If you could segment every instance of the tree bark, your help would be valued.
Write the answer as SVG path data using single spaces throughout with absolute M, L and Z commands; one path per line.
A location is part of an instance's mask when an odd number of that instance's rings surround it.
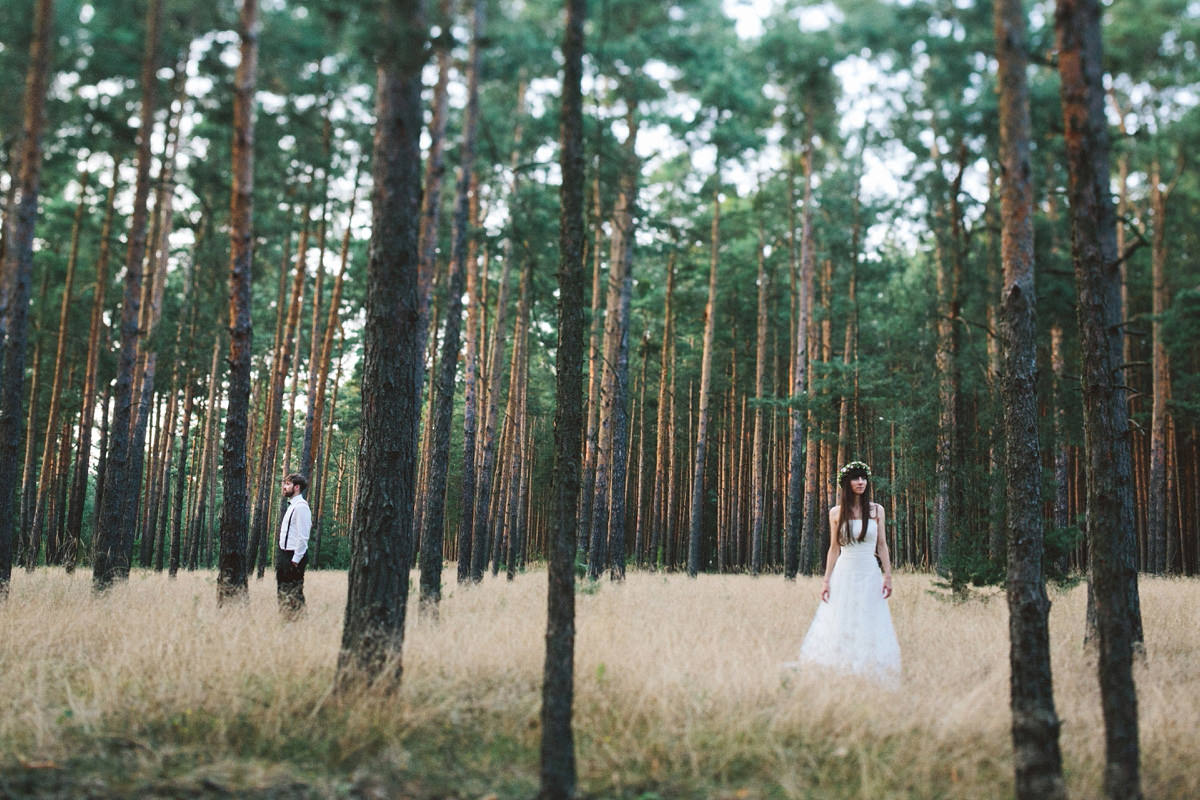
M 751 574 L 758 575 L 763 569 L 764 484 L 763 453 L 765 432 L 762 402 L 764 398 L 766 374 L 768 312 L 767 314 L 768 280 L 765 262 L 765 236 L 762 222 L 760 218 L 758 234 L 757 269 L 757 313 L 755 371 L 755 400 L 752 457 L 751 504 L 752 509 L 751 536 L 751 555 L 750 564 Z
M 710 266 L 707 303 L 705 309 L 699 401 L 692 480 L 690 507 L 689 543 L 687 572 L 689 577 L 696 577 L 700 567 L 702 523 L 704 500 L 703 494 L 712 363 L 712 351 L 714 335 L 720 236 L 719 230 L 720 214 L 720 165 L 718 161 L 713 192 L 713 214 L 710 238 Z
M 251 302 L 251 270 L 253 250 L 254 103 L 259 33 L 257 0 L 243 0 L 240 15 L 241 58 L 235 78 L 234 97 L 230 278 L 230 381 L 222 462 L 223 488 L 218 579 L 218 604 L 245 599 L 248 594 L 246 559 L 247 536 L 250 520 L 247 486 L 247 429 L 249 412 L 252 335 Z
M 445 521 L 445 498 L 450 445 L 450 431 L 453 419 L 454 386 L 460 343 L 462 301 L 471 224 L 473 197 L 477 195 L 474 168 L 479 109 L 478 83 L 479 43 L 483 13 L 480 0 L 473 0 L 475 11 L 468 80 L 468 100 L 464 124 L 461 161 L 456 192 L 452 252 L 448 271 L 445 317 L 442 350 L 437 369 L 435 413 L 425 513 L 422 520 L 421 575 L 421 597 L 423 602 L 437 604 L 441 593 L 441 555 Z M 471 529 L 462 526 L 459 531 L 457 580 L 462 583 L 471 578 Z
M 70 489 L 63 560 L 68 573 L 73 572 L 77 562 L 91 457 L 92 430 L 94 423 L 97 387 L 97 372 L 101 344 L 100 339 L 108 280 L 108 266 L 110 254 L 110 242 L 119 167 L 119 162 L 114 158 L 111 184 L 108 191 L 100 237 L 89 329 L 81 410 L 73 476 Z
M 419 263 L 421 84 L 426 26 L 421 0 L 391 0 L 383 5 L 381 22 L 389 45 L 377 54 L 376 125 L 373 152 L 373 221 L 367 269 L 366 317 L 362 383 L 363 429 L 355 516 L 351 529 L 351 558 L 348 593 L 338 670 L 342 684 L 356 678 L 376 679 L 389 684 L 399 679 L 411 556 L 412 516 L 423 352 L 418 348 L 421 327 L 418 292 Z
M 504 374 L 501 363 L 503 346 L 507 330 L 506 323 L 511 265 L 514 259 L 514 244 L 520 233 L 517 222 L 520 211 L 518 206 L 519 176 L 518 161 L 522 136 L 520 117 L 524 114 L 525 83 L 523 79 L 518 88 L 516 112 L 518 120 L 513 134 L 514 142 L 510 158 L 512 177 L 509 194 L 513 211 L 510 215 L 510 232 L 505 242 L 496 308 L 496 315 L 487 360 L 487 379 L 484 383 L 484 393 L 481 448 L 482 452 L 475 502 L 474 521 L 474 542 L 486 542 L 491 524 L 490 508 L 492 497 L 492 485 L 496 459 L 496 420 L 499 398 L 503 392 Z M 522 256 L 522 260 L 528 261 L 528 256 Z M 516 348 L 516 339 L 514 335 L 514 352 Z
M 50 72 L 54 9 L 52 0 L 38 0 L 34 9 L 33 32 L 26 76 L 21 164 L 15 196 L 5 221 L 4 291 L 8 300 L 3 312 L 3 368 L 0 392 L 0 602 L 7 597 L 11 573 L 13 532 L 13 504 L 17 486 L 16 468 L 20 461 L 23 437 L 21 408 L 28 332 L 28 306 L 33 264 L 33 239 L 37 220 L 42 160 L 42 133 L 45 121 L 45 103 Z
M 566 19 L 563 46 L 563 77 L 560 134 L 560 161 L 562 177 L 560 192 L 560 248 L 555 417 L 554 514 L 548 544 L 548 611 L 542 693 L 539 800 L 567 800 L 576 796 L 577 782 L 572 722 L 574 655 L 574 571 L 582 425 L 582 387 L 584 276 L 583 263 L 583 191 L 584 175 L 581 80 L 586 0 L 566 0 Z
M 1002 256 L 1004 275 L 1000 312 L 1000 332 L 1002 351 L 1001 388 L 1004 406 L 1006 491 L 1008 532 L 1007 595 L 1009 611 L 1012 729 L 1016 798 L 1066 798 L 1058 738 L 1060 725 L 1053 699 L 1048 621 L 1049 603 L 1043 579 L 1043 531 L 1041 513 L 1041 461 L 1038 431 L 1033 203 L 1030 157 L 1030 118 L 1026 47 L 1026 24 L 1021 0 L 997 0 L 994 9 L 994 32 L 997 51 L 1002 172 Z
M 1172 186 L 1164 186 L 1159 160 L 1155 157 L 1152 163 L 1149 183 L 1152 225 L 1151 259 L 1152 265 L 1152 405 L 1148 488 L 1149 571 L 1157 575 L 1173 569 L 1174 558 L 1168 557 L 1170 543 L 1175 543 L 1168 521 L 1171 498 L 1168 464 L 1168 430 L 1171 425 L 1168 403 L 1171 393 L 1170 359 L 1163 337 L 1162 318 L 1170 303 L 1166 274 L 1167 249 L 1165 235 L 1167 206 Z
M 43 466 L 39 478 L 33 509 L 32 527 L 28 532 L 29 542 L 29 555 L 26 559 L 26 568 L 31 571 L 36 561 L 44 519 L 44 512 L 50 490 L 51 471 L 45 467 L 50 464 L 59 426 L 58 421 L 60 411 L 65 350 L 66 346 L 68 313 L 70 309 L 79 244 L 79 236 L 90 174 L 85 170 L 80 177 L 80 195 L 73 221 L 70 247 L 60 309 L 49 409 L 47 415 L 41 462 Z M 47 551 L 47 561 L 51 561 L 49 545 Z M 31 403 L 36 402 L 36 398 L 31 398 Z
M 268 396 L 266 420 L 264 424 L 264 438 L 258 474 L 258 491 L 252 523 L 251 548 L 258 550 L 258 574 L 260 578 L 274 549 L 269 545 L 270 539 L 267 534 L 271 518 L 277 482 L 276 468 L 285 382 L 291 367 L 294 343 L 302 304 L 303 287 L 306 273 L 306 253 L 309 234 L 309 209 L 307 204 L 302 212 L 302 226 L 296 253 L 296 261 L 287 313 L 273 363 L 271 385 Z M 287 257 L 287 248 L 285 242 L 284 263 Z
M 812 123 L 808 122 L 803 166 L 804 174 L 804 197 L 802 221 L 800 278 L 796 281 L 799 291 L 795 321 L 795 337 L 792 368 L 791 401 L 796 404 L 806 397 L 806 385 L 808 338 L 808 326 L 809 288 L 811 284 L 812 261 L 803 255 L 809 251 L 808 242 L 812 235 L 812 162 L 813 156 Z M 784 560 L 785 577 L 790 580 L 795 579 L 799 566 L 800 537 L 803 522 L 804 412 L 794 404 L 789 413 L 791 424 L 791 448 L 789 458 L 789 476 L 787 490 L 787 536 Z
M 656 568 L 664 564 L 664 539 L 669 541 L 669 531 L 670 515 L 666 497 L 670 479 L 668 463 L 672 443 L 669 437 L 670 425 L 669 407 L 671 387 L 673 386 L 672 361 L 673 322 L 672 303 L 674 291 L 676 251 L 673 247 L 669 253 L 665 289 L 663 335 L 660 357 L 659 385 L 656 424 L 655 473 L 651 507 L 650 564 Z
M 105 475 L 105 491 L 97 522 L 93 571 L 93 586 L 98 591 L 106 590 L 114 581 L 127 579 L 133 542 L 133 521 L 123 518 L 130 505 L 128 501 L 136 490 L 138 475 L 134 475 L 131 429 L 133 418 L 133 381 L 138 346 L 143 277 L 143 262 L 147 245 L 147 203 L 150 185 L 151 144 L 157 82 L 157 67 L 162 0 L 150 0 L 146 20 L 147 28 L 141 77 L 142 94 L 138 135 L 137 174 L 126 260 L 126 271 L 121 319 L 121 341 L 116 383 L 114 391 L 115 403 Z
M 1099 638 L 1098 668 L 1106 733 L 1105 792 L 1112 798 L 1140 798 L 1137 700 L 1132 669 L 1135 642 L 1140 640 L 1140 619 L 1133 537 L 1134 526 L 1130 471 L 1129 423 L 1121 364 L 1122 349 L 1119 257 L 1115 245 L 1115 226 L 1109 192 L 1109 140 L 1103 102 L 1100 8 L 1098 0 L 1057 0 L 1055 21 L 1069 179 L 1068 185 L 1082 355 L 1082 384 L 1087 472 L 1086 514 L 1092 585 Z

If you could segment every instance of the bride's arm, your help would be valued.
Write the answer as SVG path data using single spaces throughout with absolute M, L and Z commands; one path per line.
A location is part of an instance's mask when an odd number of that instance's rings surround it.
M 883 594 L 886 599 L 892 594 L 892 570 L 889 551 L 886 538 L 885 519 L 883 506 L 876 504 L 877 528 L 877 540 L 876 553 L 880 560 L 883 571 Z
M 826 568 L 821 590 L 821 600 L 828 603 L 830 595 L 830 578 L 841 548 L 838 541 L 837 528 L 839 507 L 835 506 L 829 510 L 830 542 L 826 560 Z

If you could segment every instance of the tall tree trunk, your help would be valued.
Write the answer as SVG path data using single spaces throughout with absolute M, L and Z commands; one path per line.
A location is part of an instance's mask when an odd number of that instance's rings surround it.
M 811 274 L 813 267 L 809 243 L 812 235 L 812 166 L 814 145 L 811 119 L 806 124 L 806 137 L 803 166 L 804 178 L 804 196 L 802 221 L 800 278 L 796 281 L 799 291 L 795 321 L 795 337 L 792 367 L 791 400 L 796 403 L 806 396 L 806 384 L 808 340 L 808 314 Z M 789 458 L 789 478 L 787 488 L 787 536 L 785 558 L 785 577 L 790 580 L 795 578 L 799 567 L 800 539 L 804 513 L 802 488 L 804 467 L 804 413 L 794 405 L 789 412 L 791 420 L 791 446 Z
M 338 668 L 343 680 L 357 675 L 384 680 L 399 679 L 411 557 L 412 518 L 423 354 L 420 348 L 419 254 L 421 85 L 426 25 L 421 0 L 393 0 L 383 5 L 382 23 L 389 45 L 377 54 L 376 125 L 373 158 L 373 221 L 368 263 L 365 337 L 362 385 L 363 427 L 355 517 L 351 530 L 351 558 L 348 595 Z
M 421 597 L 424 602 L 436 604 L 440 599 L 446 487 L 453 411 L 455 376 L 457 369 L 461 327 L 461 300 L 464 286 L 473 197 L 475 193 L 474 163 L 479 111 L 478 83 L 479 43 L 483 13 L 480 0 L 474 0 L 474 16 L 469 75 L 467 112 L 464 124 L 461 163 L 456 192 L 452 250 L 448 273 L 444 333 L 437 371 L 435 415 L 425 512 L 422 523 L 421 568 Z M 459 531 L 457 580 L 461 583 L 470 579 L 472 531 L 464 527 Z
M 346 271 L 349 261 L 349 247 L 358 187 L 358 168 L 356 168 L 350 208 L 341 246 L 339 271 L 335 278 L 327 313 L 327 317 L 316 360 L 316 370 L 311 374 L 315 381 L 310 386 L 311 402 L 308 415 L 308 425 L 312 430 L 306 432 L 306 449 L 310 452 L 306 457 L 311 463 L 306 474 L 309 481 L 308 497 L 315 499 L 312 510 L 314 546 L 313 568 L 317 566 L 317 553 L 315 545 L 319 544 L 320 535 L 324 472 L 322 465 L 321 431 L 325 408 L 325 398 L 333 348 L 334 330 L 340 330 L 339 313 Z
M 939 570 L 946 570 L 948 563 L 952 528 L 962 522 L 961 509 L 958 502 L 957 472 L 960 467 L 956 443 L 960 424 L 958 366 L 958 315 L 960 299 L 959 270 L 961 244 L 959 235 L 960 219 L 958 198 L 966 164 L 966 146 L 960 143 L 957 173 L 950 185 L 947 203 L 951 234 L 948 254 L 946 244 L 939 239 L 935 266 L 938 303 L 936 364 L 939 382 L 939 413 L 936 461 L 936 487 L 934 515 L 933 558 Z M 934 160 L 941 162 L 935 141 Z
M 209 375 L 208 392 L 200 446 L 197 451 L 198 463 L 198 473 L 195 503 L 189 526 L 190 534 L 187 566 L 188 570 L 195 570 L 199 565 L 202 554 L 201 543 L 205 527 L 206 506 L 212 462 L 210 455 L 211 443 L 216 433 L 215 418 L 216 414 L 221 345 L 221 337 L 217 337 L 214 344 Z
M 768 314 L 767 310 L 768 286 L 765 253 L 765 238 L 762 221 L 760 217 L 758 233 L 757 270 L 757 313 L 754 397 L 757 402 L 754 409 L 754 420 L 752 458 L 751 504 L 752 508 L 750 569 L 752 575 L 758 575 L 763 569 L 764 483 L 763 452 L 765 435 L 762 402 L 764 397 L 766 374 Z
M 519 238 L 518 218 L 519 178 L 518 159 L 521 151 L 522 129 L 520 119 L 523 114 L 526 83 L 522 80 L 518 88 L 513 148 L 510 157 L 510 169 L 513 175 L 510 190 L 510 205 L 514 206 L 510 218 L 510 232 L 505 242 L 496 308 L 496 314 L 489 355 L 486 359 L 488 376 L 484 390 L 484 401 L 481 467 L 479 471 L 474 516 L 475 531 L 473 537 L 476 543 L 486 542 L 491 522 L 489 512 L 492 496 L 492 484 L 496 454 L 496 420 L 499 398 L 503 391 L 504 373 L 501 364 L 503 345 L 507 330 L 505 318 L 507 314 L 510 270 L 513 260 L 514 244 Z M 528 261 L 528 256 L 522 256 L 523 261 Z
M 218 580 L 218 604 L 246 598 L 248 594 L 246 560 L 247 534 L 250 522 L 247 486 L 247 428 L 249 411 L 252 334 L 251 303 L 251 264 L 253 251 L 254 95 L 257 74 L 258 12 L 257 0 L 243 0 L 239 20 L 241 44 L 240 63 L 235 77 L 232 158 L 231 252 L 230 261 L 230 384 L 222 459 L 223 489 Z
M 636 204 L 637 185 L 636 170 L 631 169 L 622 187 L 622 195 L 618 200 L 622 212 L 618 219 L 623 227 L 621 237 L 622 278 L 615 345 L 615 362 L 612 367 L 611 451 L 612 472 L 609 490 L 608 557 L 611 580 L 624 580 L 626 565 L 626 490 L 629 456 L 628 444 L 629 436 L 628 413 L 629 404 L 628 365 L 630 314 L 633 279 L 634 218 L 631 210 Z M 631 125 L 636 124 L 630 114 Z
M 119 165 L 119 161 L 114 158 L 111 182 L 107 196 L 100 237 L 89 329 L 79 429 L 72 483 L 70 488 L 63 561 L 68 573 L 73 572 L 77 562 L 91 459 L 91 444 L 95 413 L 99 353 L 102 346 L 100 339 L 108 281 L 108 268 L 110 253 L 110 243 Z
M 582 386 L 584 277 L 583 262 L 583 191 L 584 177 L 581 80 L 586 0 L 565 0 L 566 16 L 563 46 L 563 74 L 560 134 L 560 249 L 555 412 L 554 514 L 548 539 L 548 610 L 542 692 L 539 800 L 566 800 L 575 797 L 577 782 L 572 722 L 574 655 L 574 572 L 582 426 Z
M 469 537 L 472 543 L 470 549 L 471 557 L 469 571 L 471 581 L 477 583 L 481 581 L 488 554 L 487 527 L 476 531 L 475 518 L 478 488 L 477 474 L 478 466 L 480 359 L 480 341 L 482 337 L 482 322 L 486 315 L 485 302 L 480 299 L 480 266 L 474 239 L 479 212 L 475 209 L 471 215 L 472 244 L 468 249 L 466 260 L 467 316 L 464 363 L 463 448 L 460 538 Z M 477 210 L 479 202 L 477 178 L 472 193 L 472 206 Z M 482 35 L 482 26 L 475 30 L 476 36 Z M 486 286 L 486 266 L 483 281 Z
M 994 9 L 994 27 L 997 52 L 1002 171 L 1002 254 L 1004 277 L 1000 311 L 1002 358 L 1001 384 L 1005 423 L 1008 538 L 1007 585 L 1010 638 L 1010 682 L 1016 797 L 1037 800 L 1066 797 L 1058 738 L 1060 725 L 1053 699 L 1048 621 L 1049 603 L 1043 579 L 1043 533 L 1041 513 L 1041 462 L 1038 431 L 1033 203 L 1030 157 L 1030 119 L 1026 48 L 1026 25 L 1022 0 L 997 0 Z
M 1098 0 L 1057 0 L 1055 20 L 1069 178 L 1068 184 L 1082 354 L 1082 386 L 1087 467 L 1087 521 L 1091 575 L 1099 641 L 1098 667 L 1106 734 L 1105 792 L 1112 798 L 1140 798 L 1137 700 L 1132 669 L 1133 652 L 1141 630 L 1134 550 L 1128 414 L 1121 365 L 1122 350 L 1119 255 L 1116 251 L 1113 211 L 1109 195 L 1109 141 L 1103 102 L 1100 8 Z
M 67 319 L 71 303 L 75 271 L 78 254 L 80 229 L 90 174 L 85 170 L 80 177 L 80 194 L 73 221 L 70 247 L 60 309 L 50 401 L 46 424 L 41 461 L 43 467 L 40 473 L 34 505 L 32 525 L 28 532 L 29 542 L 29 554 L 26 559 L 26 568 L 31 571 L 35 565 L 44 519 L 44 510 L 50 489 L 51 471 L 45 467 L 50 463 L 58 430 L 67 334 Z M 50 561 L 49 546 L 46 560 Z
M 1171 393 L 1170 358 L 1163 337 L 1162 317 L 1169 305 L 1169 294 L 1166 275 L 1167 250 L 1165 237 L 1167 204 L 1174 185 L 1164 186 L 1159 160 L 1155 157 L 1152 163 L 1149 185 L 1152 223 L 1152 383 L 1153 391 L 1150 442 L 1148 526 L 1150 551 L 1149 570 L 1156 574 L 1173 571 L 1174 547 L 1169 547 L 1176 542 L 1168 522 L 1171 499 L 1168 463 L 1168 430 L 1172 423 L 1168 403 Z
M 715 170 L 713 197 L 713 213 L 710 237 L 710 266 L 707 301 L 705 311 L 698 415 L 691 489 L 688 562 L 687 570 L 689 577 L 696 577 L 700 567 L 702 524 L 704 500 L 704 480 L 712 364 L 712 352 L 715 324 L 720 235 L 720 162 Z
M 123 580 L 127 577 L 132 550 L 133 522 L 125 518 L 140 475 L 134 474 L 131 429 L 133 421 L 133 381 L 138 345 L 143 276 L 143 262 L 146 250 L 147 203 L 150 186 L 151 143 L 157 82 L 157 67 L 162 0 L 150 0 L 147 11 L 147 28 L 141 77 L 142 94 L 138 135 L 137 173 L 126 261 L 126 270 L 121 319 L 121 342 L 116 383 L 114 391 L 115 403 L 105 477 L 106 487 L 97 522 L 93 571 L 93 586 L 98 590 L 104 590 L 117 580 Z
M 592 520 L 601 397 L 602 359 L 601 346 L 601 335 L 603 327 L 602 303 L 602 262 L 603 220 L 598 167 L 593 177 L 592 189 L 593 201 L 593 219 L 591 312 L 589 320 L 588 372 L 585 419 L 585 436 L 580 497 L 578 542 L 585 551 L 590 551 L 592 537 Z
M 273 362 L 271 384 L 268 396 L 266 420 L 264 424 L 264 442 L 261 453 L 258 475 L 258 489 L 252 523 L 251 549 L 257 549 L 258 575 L 260 578 L 274 549 L 269 543 L 273 540 L 267 534 L 273 507 L 272 501 L 279 476 L 275 475 L 283 404 L 284 386 L 292 364 L 293 346 L 299 321 L 306 270 L 306 253 L 309 234 L 309 209 L 306 204 L 302 213 L 302 226 L 296 253 L 296 261 L 286 317 Z M 287 249 L 285 245 L 284 264 L 287 257 Z
M 3 368 L 0 392 L 0 602 L 7 597 L 11 573 L 13 532 L 13 504 L 17 486 L 16 469 L 22 449 L 22 399 L 28 331 L 28 307 L 33 265 L 33 241 L 37 218 L 42 160 L 42 132 L 45 120 L 45 103 L 50 70 L 54 10 L 52 0 L 38 0 L 35 7 L 29 63 L 26 76 L 21 164 L 15 196 L 5 219 L 4 293 L 7 301 L 0 314 L 3 318 Z
M 638 163 L 635 151 L 638 128 L 635 105 L 631 101 L 627 110 L 628 133 L 624 143 L 619 192 L 614 208 L 610 244 L 609 270 L 602 350 L 597 368 L 601 374 L 601 385 L 598 397 L 599 415 L 593 463 L 592 497 L 583 499 L 591 507 L 590 544 L 588 551 L 588 576 L 595 580 L 609 563 L 609 533 L 612 486 L 615 480 L 616 444 L 614 433 L 618 406 L 623 403 L 623 397 L 618 397 L 619 386 L 618 365 L 623 334 L 628 322 L 621 314 L 627 274 L 632 265 L 633 205 L 636 200 Z
M 650 553 L 650 563 L 656 568 L 663 564 L 664 533 L 668 529 L 670 514 L 666 504 L 670 473 L 668 466 L 669 453 L 672 443 L 669 437 L 670 421 L 668 404 L 670 396 L 669 373 L 673 366 L 672 361 L 673 322 L 672 303 L 674 291 L 676 251 L 673 247 L 668 256 L 664 306 L 663 338 L 660 355 L 659 385 L 656 422 L 655 475 L 653 484 Z
M 432 295 L 436 270 L 436 258 L 441 212 L 441 196 L 445 173 L 444 149 L 447 120 L 449 75 L 451 70 L 451 49 L 453 44 L 451 0 L 438 0 L 437 23 L 441 29 L 441 34 L 433 43 L 436 54 L 438 76 L 433 90 L 431 122 L 429 128 L 430 146 L 427 154 L 419 233 L 419 268 L 418 289 L 420 330 L 418 336 L 418 352 L 425 352 L 429 337 Z M 422 386 L 424 383 L 424 365 L 422 365 Z M 421 511 L 418 507 L 418 520 Z

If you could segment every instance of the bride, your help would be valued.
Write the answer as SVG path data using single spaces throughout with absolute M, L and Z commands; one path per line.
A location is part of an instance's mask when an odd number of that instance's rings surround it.
M 898 684 L 901 664 L 899 648 L 887 602 L 892 593 L 891 567 L 885 532 L 884 508 L 870 500 L 870 468 L 862 461 L 852 461 L 839 469 L 840 503 L 829 510 L 830 542 L 820 596 L 822 600 L 801 647 L 798 663 L 793 661 L 791 666 L 814 664 L 871 677 L 888 684 Z

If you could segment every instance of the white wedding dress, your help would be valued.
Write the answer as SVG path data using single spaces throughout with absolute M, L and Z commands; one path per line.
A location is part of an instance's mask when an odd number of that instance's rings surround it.
M 850 520 L 852 543 L 842 547 L 830 578 L 829 602 L 821 602 L 802 644 L 798 662 L 789 662 L 788 666 L 801 667 L 812 664 L 875 679 L 884 684 L 895 686 L 900 680 L 901 658 L 888 604 L 882 593 L 882 574 L 876 559 L 877 526 L 874 520 L 869 521 L 866 537 L 862 542 L 856 541 L 862 520 Z

